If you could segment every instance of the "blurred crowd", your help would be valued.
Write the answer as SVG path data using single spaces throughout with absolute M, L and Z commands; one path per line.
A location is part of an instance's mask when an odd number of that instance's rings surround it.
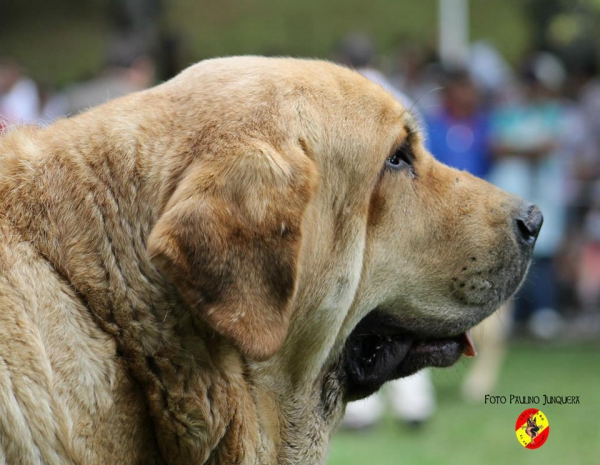
M 32 124 L 49 125 L 57 118 L 75 115 L 92 107 L 133 92 L 145 89 L 156 83 L 156 66 L 154 58 L 146 51 L 143 44 L 133 41 L 116 41 L 110 45 L 103 68 L 94 76 L 71 84 L 60 90 L 52 89 L 37 82 L 34 77 L 28 76 L 25 70 L 18 61 L 10 57 L 4 58 L 0 57 L 0 129 L 11 124 Z

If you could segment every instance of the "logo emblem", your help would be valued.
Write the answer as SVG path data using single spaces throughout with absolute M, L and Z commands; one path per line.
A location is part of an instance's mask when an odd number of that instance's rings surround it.
M 528 449 L 536 449 L 542 446 L 546 441 L 549 435 L 550 429 L 548 420 L 545 414 L 541 411 L 534 408 L 524 410 L 518 417 L 515 426 L 516 435 L 517 439 L 521 445 Z

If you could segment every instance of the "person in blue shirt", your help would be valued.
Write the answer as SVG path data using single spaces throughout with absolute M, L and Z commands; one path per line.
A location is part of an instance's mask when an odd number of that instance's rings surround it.
M 491 166 L 492 160 L 489 141 L 489 121 L 487 116 L 481 109 L 479 93 L 468 72 L 463 70 L 449 70 L 444 73 L 442 106 L 438 109 L 433 109 L 426 117 L 428 138 L 425 143 L 429 150 L 438 160 L 447 165 L 458 169 L 465 170 L 478 177 L 485 178 Z

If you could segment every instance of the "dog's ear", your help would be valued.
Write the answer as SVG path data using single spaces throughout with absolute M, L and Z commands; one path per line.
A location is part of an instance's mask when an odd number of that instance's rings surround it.
M 246 357 L 256 360 L 268 359 L 281 347 L 288 330 L 291 302 L 296 286 L 303 216 L 315 186 L 317 176 L 313 163 L 299 147 L 294 146 L 277 151 L 270 146 L 255 144 L 250 148 L 231 150 L 219 156 L 208 155 L 195 162 L 183 177 L 150 234 L 147 245 L 149 255 L 158 269 L 172 280 L 192 310 L 218 333 L 230 339 Z

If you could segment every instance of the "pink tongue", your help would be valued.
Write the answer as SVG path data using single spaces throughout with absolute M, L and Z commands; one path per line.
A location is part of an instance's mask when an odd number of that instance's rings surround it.
M 465 346 L 463 351 L 463 355 L 467 357 L 475 357 L 477 354 L 474 343 L 471 337 L 470 332 L 471 331 L 467 331 L 462 335 Z

